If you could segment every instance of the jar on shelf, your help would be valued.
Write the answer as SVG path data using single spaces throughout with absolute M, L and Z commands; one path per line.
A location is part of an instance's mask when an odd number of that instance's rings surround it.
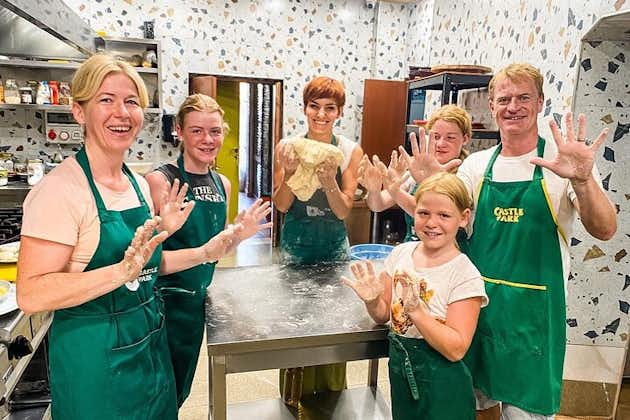
M 19 87 L 19 91 L 20 99 L 22 104 L 31 104 L 32 102 L 32 90 L 29 86 Z
M 43 163 L 41 159 L 29 159 L 27 162 L 27 180 L 28 184 L 32 186 L 36 184 L 43 178 L 44 174 L 44 167 Z
M 32 95 L 32 99 L 31 104 L 36 104 L 36 95 L 38 90 L 39 82 L 34 80 L 30 80 L 26 83 L 31 89 Z
M 72 99 L 70 87 L 68 82 L 63 82 L 63 81 L 59 83 L 59 98 L 58 100 L 60 105 L 71 105 L 72 103 Z
M 4 89 L 5 103 L 10 104 L 20 104 L 21 100 L 17 83 L 15 79 L 7 79 L 5 83 Z
M 0 74 L 0 103 L 4 103 L 4 84 L 2 80 L 2 76 Z
M 52 80 L 48 82 L 50 91 L 50 103 L 56 105 L 60 104 L 59 103 L 59 85 L 57 81 Z
M 40 81 L 38 87 L 36 98 L 36 103 L 41 105 L 42 104 L 49 104 L 51 103 L 50 99 L 51 99 L 50 89 L 47 81 Z

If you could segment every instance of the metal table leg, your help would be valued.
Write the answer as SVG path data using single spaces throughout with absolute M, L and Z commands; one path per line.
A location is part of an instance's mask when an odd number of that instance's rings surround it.
M 209 418 L 213 420 L 226 420 L 227 414 L 226 387 L 226 357 L 222 355 L 220 356 L 210 356 L 210 382 L 209 386 L 210 392 L 210 403 Z
M 368 371 L 368 386 L 375 388 L 377 388 L 379 359 L 371 359 L 369 360 Z

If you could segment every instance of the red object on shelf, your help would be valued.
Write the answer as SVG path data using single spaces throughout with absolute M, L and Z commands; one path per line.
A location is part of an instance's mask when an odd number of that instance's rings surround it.
M 55 140 L 57 136 L 58 135 L 54 132 L 56 131 L 50 130 L 47 135 L 50 140 Z

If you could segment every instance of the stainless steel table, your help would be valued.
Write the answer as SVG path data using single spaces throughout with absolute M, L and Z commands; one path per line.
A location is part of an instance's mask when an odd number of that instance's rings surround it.
M 375 324 L 369 317 L 363 304 L 349 288 L 340 283 L 341 274 L 349 275 L 349 263 L 294 267 L 276 265 L 223 269 L 218 269 L 208 293 L 206 304 L 207 342 L 209 359 L 210 405 L 210 419 L 225 420 L 228 416 L 226 404 L 226 374 L 267 369 L 314 365 L 355 360 L 370 359 L 368 378 L 369 389 L 349 390 L 333 397 L 313 398 L 315 407 L 310 410 L 321 412 L 308 418 L 348 418 L 348 410 L 359 410 L 354 418 L 369 419 L 382 419 L 391 418 L 390 410 L 376 389 L 377 382 L 378 358 L 387 356 L 387 327 Z M 248 418 L 267 419 L 295 418 L 296 413 L 288 409 L 278 399 L 264 406 L 254 403 L 245 403 L 238 407 L 230 407 L 229 417 L 236 419 Z M 319 410 L 316 406 L 332 399 L 333 407 Z M 245 412 L 256 414 L 247 417 Z

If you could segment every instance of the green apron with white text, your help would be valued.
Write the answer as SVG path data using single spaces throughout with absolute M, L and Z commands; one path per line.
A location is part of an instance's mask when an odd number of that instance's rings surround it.
M 177 419 L 175 387 L 161 305 L 154 286 L 161 259 L 161 248 L 158 247 L 137 278 L 102 296 L 80 305 L 55 311 L 50 331 L 50 383 L 52 398 L 52 416 L 54 420 L 107 420 L 116 419 L 135 420 L 158 419 Z M 131 172 L 124 164 L 123 171 L 133 186 L 141 206 L 121 211 L 107 210 L 93 179 L 85 149 L 81 149 L 75 156 L 87 178 L 97 207 L 100 224 L 100 235 L 97 249 L 84 271 L 95 270 L 121 261 L 137 227 L 151 217 L 149 208 Z
M 563 273 L 557 223 L 546 188 L 541 166 L 535 166 L 532 181 L 493 182 L 493 165 L 501 150 L 500 144 L 492 157 L 485 172 L 476 209 L 472 235 L 468 243 L 467 254 L 482 274 L 490 304 L 481 310 L 476 332 L 465 360 L 472 373 L 475 387 L 492 399 L 505 402 L 530 412 L 551 416 L 559 410 L 565 345 L 565 306 Z M 545 141 L 539 136 L 537 150 L 538 157 L 543 157 Z
M 296 198 L 285 215 L 281 235 L 281 263 L 286 264 L 315 264 L 321 262 L 343 261 L 349 259 L 349 251 L 346 224 L 334 214 L 330 207 L 325 192 L 319 188 L 307 202 L 302 202 Z M 320 391 L 340 391 L 346 387 L 346 364 L 341 362 L 333 364 L 305 367 L 303 376 L 302 395 Z M 280 369 L 280 393 L 284 386 L 284 369 Z M 337 184 L 341 186 L 341 172 L 338 167 L 336 177 Z M 337 146 L 337 141 L 334 135 L 330 144 Z
M 178 407 L 180 407 L 189 395 L 196 368 L 205 325 L 205 303 L 206 291 L 212 280 L 216 263 L 203 263 L 188 269 L 158 278 L 157 285 L 163 297 L 165 308 L 166 327 L 169 347 L 175 374 Z M 226 197 L 220 177 L 214 171 L 208 171 L 223 200 L 218 202 L 197 200 L 192 211 L 184 225 L 163 243 L 163 250 L 174 250 L 198 247 L 205 243 L 224 229 L 226 217 Z M 186 196 L 190 200 L 195 200 L 189 177 L 184 169 L 183 157 L 179 155 L 178 162 L 179 171 L 183 180 L 190 185 Z
M 475 420 L 475 403 L 471 375 L 467 367 L 462 361 L 452 362 L 427 344 L 425 340 L 404 337 L 391 332 L 388 336 L 389 340 L 389 375 L 392 411 L 393 420 L 419 419 L 428 420 Z

